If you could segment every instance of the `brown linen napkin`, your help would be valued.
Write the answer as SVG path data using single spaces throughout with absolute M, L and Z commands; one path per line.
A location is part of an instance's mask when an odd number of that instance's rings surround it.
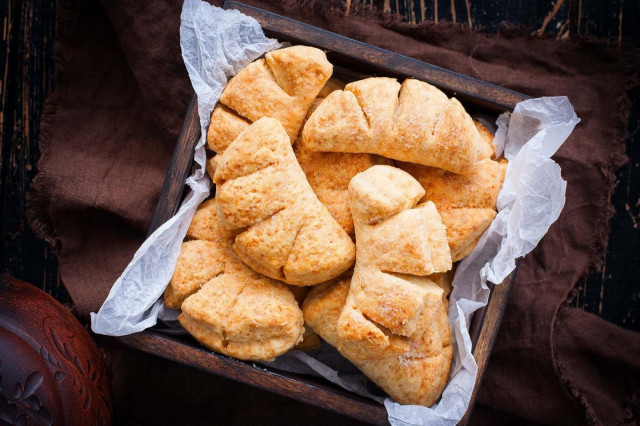
M 638 418 L 640 391 L 640 335 L 616 327 L 594 316 L 566 306 L 567 297 L 582 274 L 596 264 L 608 232 L 607 225 L 612 210 L 607 199 L 615 182 L 614 171 L 623 163 L 627 105 L 624 91 L 631 85 L 632 57 L 586 41 L 561 41 L 533 39 L 503 29 L 497 36 L 480 35 L 457 27 L 426 24 L 411 26 L 381 15 L 343 17 L 339 9 L 332 10 L 319 1 L 254 4 L 363 41 L 534 96 L 567 95 L 582 121 L 555 157 L 568 183 L 566 209 L 536 250 L 527 257 L 521 265 L 479 399 L 493 411 L 479 409 L 475 420 L 482 423 L 510 422 L 516 416 L 543 423 L 583 423 L 630 424 Z M 48 100 L 42 123 L 40 174 L 34 185 L 34 226 L 45 237 L 59 245 L 61 276 L 81 317 L 98 309 L 113 283 L 141 243 L 148 226 L 191 91 L 180 55 L 178 39 L 180 3 L 158 0 L 143 3 L 104 1 L 104 9 L 92 2 L 79 4 L 67 0 L 60 5 L 56 51 L 57 89 Z

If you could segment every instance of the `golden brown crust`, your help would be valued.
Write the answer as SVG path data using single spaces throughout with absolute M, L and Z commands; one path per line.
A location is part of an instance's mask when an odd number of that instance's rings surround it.
M 355 255 L 355 248 L 350 238 L 332 217 L 314 193 L 296 159 L 281 123 L 272 118 L 264 118 L 255 122 L 233 142 L 223 154 L 215 171 L 214 181 L 217 185 L 218 219 L 224 228 L 233 229 L 247 228 L 237 236 L 233 247 L 238 256 L 253 269 L 270 277 L 296 285 L 314 285 L 338 276 L 352 265 Z
M 217 219 L 216 200 L 213 198 L 203 202 L 198 208 L 191 222 L 186 234 L 187 238 L 192 239 L 212 241 L 222 243 L 229 245 L 234 239 L 235 233 L 222 228 L 219 224 Z
M 399 163 L 398 167 L 406 171 L 420 182 L 425 191 L 422 201 L 432 201 L 440 208 L 457 208 L 462 207 L 495 209 L 498 194 L 501 188 L 506 168 L 505 164 L 487 158 L 478 162 L 471 173 L 464 175 L 457 174 L 436 168 L 409 163 Z
M 447 237 L 451 251 L 452 258 L 456 261 L 466 257 L 473 249 L 484 232 L 492 222 L 496 215 L 496 211 L 489 208 L 445 208 L 440 210 L 442 221 L 446 227 Z
M 184 242 L 172 279 L 165 291 L 165 304 L 171 308 L 181 308 L 183 313 L 178 317 L 184 328 L 206 346 L 218 352 L 241 359 L 260 360 L 271 360 L 296 345 L 303 336 L 302 315 L 296 300 L 288 287 L 276 281 L 258 274 L 243 264 L 231 249 L 235 233 L 221 227 L 216 220 L 217 201 L 213 198 L 202 204 L 194 216 L 187 233 L 187 237 L 196 239 Z
M 325 205 L 332 216 L 349 235 L 353 235 L 354 231 L 353 222 L 349 205 L 347 190 L 351 178 L 357 174 L 376 164 L 386 164 L 391 165 L 391 160 L 371 154 L 354 154 L 312 151 L 306 148 L 300 136 L 294 144 L 294 150 L 297 158 L 311 186 L 321 202 Z M 322 101 L 321 96 L 325 97 L 334 91 L 344 89 L 344 83 L 332 78 L 325 85 L 318 97 L 313 102 L 307 113 L 307 119 Z
M 240 274 L 223 274 L 208 282 L 196 293 L 185 300 L 182 305 L 182 313 L 178 318 L 185 329 L 204 345 L 215 351 L 243 360 L 259 360 L 270 361 L 289 350 L 301 341 L 304 330 L 301 312 L 293 295 L 284 285 L 250 271 Z
M 358 244 L 356 262 L 347 306 L 340 318 L 338 334 L 339 344 L 357 346 L 364 353 L 375 351 L 375 346 L 388 347 L 387 337 L 374 323 L 398 335 L 408 336 L 418 332 L 420 314 L 434 302 L 441 299 L 442 290 L 424 276 L 449 270 L 452 265 L 444 227 L 435 206 L 429 202 L 412 209 L 423 192 L 418 182 L 402 170 L 387 166 L 375 166 L 353 177 L 349 187 L 349 193 Z
M 214 109 L 212 113 L 210 123 L 207 134 L 207 138 L 208 148 L 216 152 L 223 152 L 231 142 L 243 131 L 250 125 L 249 121 L 239 116 L 231 110 L 220 103 Z
M 221 274 L 228 268 L 236 268 L 238 263 L 237 259 L 227 244 L 214 241 L 193 240 L 184 242 L 172 277 L 168 288 L 165 292 L 165 304 L 172 309 L 180 308 L 183 300 L 199 290 L 204 283 Z
M 458 173 L 468 173 L 473 169 L 482 149 L 480 136 L 471 118 L 455 98 L 450 99 L 435 87 L 417 80 L 408 79 L 400 86 L 393 78 L 376 77 L 347 84 L 344 91 L 335 91 L 328 96 L 310 117 L 303 129 L 302 138 L 306 146 L 311 150 L 356 153 L 373 153 L 398 160 L 438 167 Z
M 425 194 L 422 199 L 433 201 L 437 207 L 443 222 L 447 228 L 447 237 L 453 261 L 458 261 L 465 257 L 472 251 L 480 237 L 489 226 L 496 214 L 495 210 L 497 198 L 502 186 L 506 170 L 506 160 L 495 161 L 487 157 L 477 162 L 472 172 L 465 175 L 456 174 L 445 170 L 409 163 L 399 162 L 398 167 L 406 171 L 419 181 L 425 190 Z
M 474 120 L 474 124 L 476 127 L 481 138 L 482 144 L 480 144 L 481 148 L 480 153 L 480 159 L 489 158 L 495 158 L 495 148 L 493 144 L 494 136 L 488 128 L 478 121 Z
M 294 46 L 266 53 L 265 59 L 260 59 L 250 64 L 229 81 L 220 98 L 219 104 L 213 111 L 207 137 L 209 148 L 217 152 L 222 152 L 252 122 L 264 117 L 272 117 L 278 119 L 283 125 L 292 142 L 295 140 L 309 107 L 332 74 L 332 65 L 327 61 L 326 56 L 320 49 L 304 46 Z
M 361 316 L 363 323 L 373 326 L 368 328 L 358 328 L 364 333 L 361 338 L 375 344 L 377 336 L 387 337 L 387 346 L 374 352 L 363 352 L 348 346 L 339 346 L 338 323 L 341 313 L 347 308 L 350 282 L 346 279 L 335 282 L 327 283 L 313 288 L 305 300 L 303 308 L 305 322 L 329 344 L 338 347 L 339 351 L 375 383 L 388 393 L 398 403 L 431 406 L 438 400 L 447 382 L 452 357 L 451 332 L 442 298 L 435 299 L 432 308 L 423 310 L 419 321 L 428 325 L 420 327 L 424 332 L 407 337 L 387 334 Z

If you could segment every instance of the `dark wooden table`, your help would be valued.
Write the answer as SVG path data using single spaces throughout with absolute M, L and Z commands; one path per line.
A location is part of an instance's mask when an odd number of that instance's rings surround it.
M 45 242 L 37 238 L 28 226 L 25 215 L 27 207 L 26 195 L 37 170 L 39 123 L 45 97 L 53 90 L 53 44 L 55 32 L 55 0 L 8 0 L 0 2 L 0 15 L 3 21 L 3 32 L 0 44 L 0 59 L 2 79 L 0 87 L 1 162 L 0 171 L 0 197 L 2 205 L 0 260 L 0 270 L 34 284 L 64 303 L 68 301 L 68 296 L 60 281 L 55 254 Z M 353 13 L 359 10 L 376 8 L 400 15 L 409 22 L 418 23 L 424 20 L 445 21 L 462 23 L 484 32 L 495 33 L 502 22 L 517 25 L 534 35 L 559 38 L 588 36 L 599 37 L 619 49 L 626 43 L 637 46 L 640 42 L 640 3 L 636 0 L 555 0 L 508 1 L 503 0 L 345 0 Z M 602 269 L 587 275 L 578 284 L 572 304 L 628 329 L 640 331 L 640 281 L 638 268 L 640 257 L 640 87 L 629 93 L 632 102 L 627 150 L 630 161 L 617 172 L 619 183 L 612 197 L 615 213 L 612 219 L 609 243 L 603 255 Z

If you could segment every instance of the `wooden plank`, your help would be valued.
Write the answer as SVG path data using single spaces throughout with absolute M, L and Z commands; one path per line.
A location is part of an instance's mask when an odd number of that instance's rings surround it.
M 329 51 L 328 57 L 331 61 L 338 60 L 344 66 L 352 66 L 359 70 L 366 69 L 371 73 L 405 78 L 409 77 L 425 81 L 460 99 L 496 112 L 513 110 L 516 104 L 531 97 L 488 83 L 411 58 L 373 46 L 291 19 L 231 0 L 226 0 L 223 7 L 235 9 L 254 18 L 262 25 L 266 35 L 295 43 L 300 43 L 317 47 Z
M 187 110 L 183 124 L 159 197 L 158 203 L 147 235 L 152 233 L 175 214 L 181 202 L 185 188 L 185 182 L 190 172 L 193 161 L 194 151 L 201 134 L 198 112 L 197 111 L 197 100 L 194 95 Z
M 515 269 L 500 285 L 492 286 L 492 291 L 487 306 L 475 313 L 470 330 L 470 334 L 474 343 L 473 354 L 478 367 L 475 386 L 470 399 L 470 403 L 466 414 L 458 424 L 463 426 L 468 424 L 476 401 L 477 394 L 480 388 L 484 374 L 494 347 L 500 325 L 517 272 L 520 262 L 518 261 Z
M 141 351 L 173 360 L 220 376 L 251 385 L 285 396 L 352 417 L 356 419 L 374 424 L 388 424 L 386 411 L 384 407 L 376 402 L 342 390 L 333 386 L 329 387 L 301 377 L 264 369 L 251 364 L 213 353 L 203 348 L 191 346 L 175 339 L 150 331 L 117 338 L 122 342 Z
M 39 156 L 40 118 L 44 109 L 44 100 L 52 88 L 54 74 L 53 55 L 53 44 L 55 32 L 55 1 L 40 0 L 10 1 L 0 2 L 0 19 L 3 23 L 0 41 L 0 198 L 1 211 L 0 230 L 3 239 L 0 248 L 0 270 L 33 284 L 64 303 L 69 298 L 66 290 L 61 284 L 58 273 L 56 256 L 49 244 L 38 237 L 29 227 L 25 213 L 28 207 L 26 199 L 33 179 L 36 175 Z

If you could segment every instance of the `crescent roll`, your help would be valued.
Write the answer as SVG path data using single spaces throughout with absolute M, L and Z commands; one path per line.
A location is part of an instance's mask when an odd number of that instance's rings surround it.
M 342 345 L 359 346 L 363 353 L 376 351 L 378 347 L 383 348 L 389 345 L 389 337 L 376 326 L 378 325 L 397 335 L 408 336 L 421 331 L 419 327 L 425 323 L 418 321 L 423 310 L 442 300 L 442 289 L 424 276 L 448 271 L 452 264 L 444 226 L 433 203 L 428 202 L 413 208 L 424 192 L 420 184 L 407 173 L 391 166 L 375 166 L 353 177 L 349 187 L 349 194 L 358 245 L 354 270 L 347 305 L 340 318 L 338 325 L 338 339 Z M 360 333 L 363 327 L 372 329 L 364 334 Z
M 257 121 L 247 128 L 222 154 L 215 170 L 213 179 L 217 186 L 217 216 L 221 226 L 229 230 L 239 230 L 232 247 L 239 258 L 253 269 L 272 278 L 294 285 L 314 285 L 336 277 L 352 266 L 355 256 L 355 246 L 350 238 L 319 201 L 308 182 L 296 158 L 283 125 L 276 119 L 267 117 Z
M 251 123 L 266 116 L 278 119 L 282 124 L 290 138 L 291 143 L 295 141 L 308 109 L 332 74 L 333 68 L 322 50 L 306 46 L 294 46 L 266 53 L 265 59 L 259 59 L 251 63 L 230 80 L 221 94 L 219 102 L 213 111 L 207 135 L 208 147 L 215 152 L 222 152 Z
M 350 290 L 349 279 L 336 282 L 331 282 L 314 287 L 304 301 L 303 308 L 305 324 L 310 327 L 328 343 L 337 348 L 342 355 L 349 360 L 393 399 L 402 404 L 412 404 L 431 406 L 438 400 L 447 382 L 452 358 L 452 337 L 441 289 L 433 289 L 433 303 L 419 315 L 419 319 L 421 331 L 405 337 L 386 332 L 368 319 L 360 317 L 360 333 L 388 334 L 388 344 L 381 349 L 371 352 L 361 351 L 357 346 L 341 345 L 339 339 L 339 318 L 348 307 Z
M 484 148 L 482 160 L 478 161 L 470 173 L 462 175 L 433 167 L 429 167 L 411 163 L 398 163 L 398 167 L 406 171 L 419 181 L 425 190 L 425 194 L 421 200 L 431 200 L 437 207 L 443 222 L 447 229 L 447 236 L 453 261 L 457 261 L 467 256 L 473 249 L 481 236 L 496 216 L 496 201 L 504 179 L 507 164 L 505 160 L 494 161 L 489 157 L 493 154 L 492 145 L 492 136 L 486 129 L 482 131 Z M 485 127 L 479 124 L 479 128 Z
M 355 153 L 371 153 L 398 160 L 436 167 L 462 174 L 471 172 L 483 149 L 480 136 L 471 118 L 460 103 L 454 98 L 449 99 L 443 92 L 427 83 L 409 78 L 400 85 L 394 78 L 374 77 L 347 84 L 344 91 L 334 91 L 320 104 L 306 123 L 302 132 L 302 139 L 310 150 Z
M 349 235 L 353 235 L 354 231 L 353 222 L 349 206 L 347 190 L 352 177 L 376 164 L 391 164 L 390 160 L 371 154 L 356 154 L 329 152 L 320 152 L 311 150 L 306 147 L 301 137 L 298 137 L 294 145 L 296 156 L 311 186 L 321 202 L 325 205 L 333 217 Z M 307 120 L 326 96 L 332 92 L 344 88 L 344 83 L 337 79 L 332 78 L 325 85 L 318 96 L 313 102 L 307 113 Z
M 177 317 L 183 327 L 197 340 L 212 350 L 239 359 L 269 361 L 289 350 L 301 341 L 304 332 L 302 314 L 293 293 L 286 285 L 256 273 L 242 263 L 231 249 L 234 234 L 219 226 L 216 217 L 216 199 L 211 199 L 201 205 L 195 215 L 186 236 L 195 239 L 184 242 L 172 279 L 165 291 L 165 304 L 171 308 L 182 308 L 182 313 Z

